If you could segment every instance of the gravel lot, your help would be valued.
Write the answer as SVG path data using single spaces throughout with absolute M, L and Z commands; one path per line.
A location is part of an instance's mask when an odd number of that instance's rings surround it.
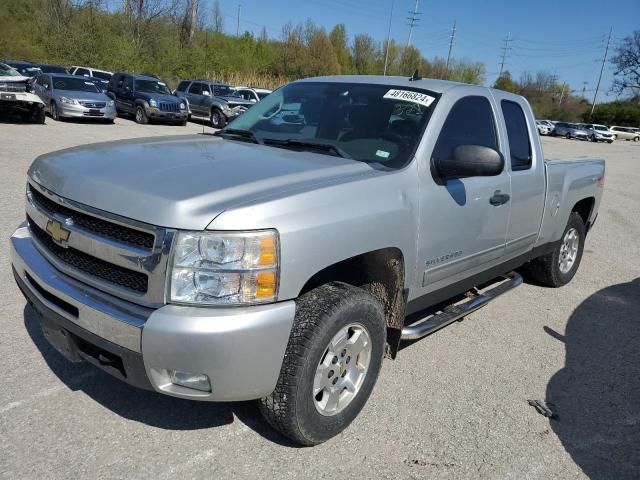
M 23 218 L 24 175 L 31 161 L 39 154 L 80 144 L 123 138 L 202 132 L 202 126 L 191 122 L 187 127 L 143 126 L 119 118 L 113 126 L 48 121 L 46 126 L 0 123 L 0 232 L 4 245 L 0 250 L 0 305 L 2 309 L 0 349 L 6 380 L 0 391 L 0 478 L 151 478 L 395 478 L 640 478 L 640 146 L 621 141 L 611 145 L 543 138 L 547 158 L 605 157 L 607 161 L 605 194 L 597 224 L 588 240 L 580 271 L 569 286 L 557 290 L 525 285 L 457 323 L 405 348 L 396 361 L 386 361 L 373 395 L 361 415 L 343 435 L 315 448 L 297 449 L 269 430 L 252 403 L 206 404 L 184 401 L 133 389 L 88 365 L 68 363 L 45 342 L 34 316 L 13 282 L 6 241 Z M 526 403 L 529 398 L 552 401 L 559 420 L 549 421 Z

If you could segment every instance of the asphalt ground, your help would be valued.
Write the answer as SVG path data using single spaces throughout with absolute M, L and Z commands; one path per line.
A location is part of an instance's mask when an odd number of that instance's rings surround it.
M 209 404 L 186 401 L 134 389 L 86 364 L 70 364 L 45 342 L 33 310 L 26 304 L 12 278 L 7 242 L 14 228 L 23 221 L 25 173 L 32 160 L 39 154 L 76 145 L 121 138 L 202 132 L 202 125 L 191 123 L 186 127 L 136 124 L 119 118 L 114 125 L 47 121 L 47 125 L 0 123 L 0 294 L 0 353 L 2 381 L 0 388 L 0 477 L 8 479 L 91 478 L 372 478 L 540 478 L 640 479 L 640 145 L 622 141 L 610 145 L 544 137 L 543 142 L 547 158 L 599 157 L 607 159 L 605 193 L 596 225 L 589 236 L 579 272 L 569 285 L 558 290 L 525 284 L 467 318 L 403 349 L 395 361 L 386 361 L 371 399 L 351 427 L 338 437 L 314 448 L 299 449 L 271 431 L 261 418 L 254 403 Z M 548 420 L 526 402 L 530 399 L 547 401 L 558 419 Z

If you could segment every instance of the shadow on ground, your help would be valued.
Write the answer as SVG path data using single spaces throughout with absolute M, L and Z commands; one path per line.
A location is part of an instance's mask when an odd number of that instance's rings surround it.
M 287 439 L 271 429 L 261 415 L 255 402 L 215 403 L 184 400 L 133 387 L 86 363 L 73 363 L 68 361 L 50 345 L 42 333 L 37 312 L 27 304 L 24 309 L 24 324 L 29 335 L 53 373 L 69 388 L 74 391 L 81 390 L 98 403 L 120 416 L 135 421 L 159 428 L 173 430 L 193 430 L 213 428 L 231 424 L 237 419 L 263 437 L 280 445 L 294 447 Z
M 592 479 L 640 479 L 640 277 L 632 282 L 614 285 L 599 291 L 580 304 L 568 320 L 564 337 L 546 326 L 544 331 L 566 344 L 566 366 L 554 375 L 548 384 L 546 394 L 547 402 L 552 405 L 558 418 L 551 421 L 551 426 L 576 464 Z

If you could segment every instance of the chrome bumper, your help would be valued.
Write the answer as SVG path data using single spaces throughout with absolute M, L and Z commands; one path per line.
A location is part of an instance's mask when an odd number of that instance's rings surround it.
M 135 305 L 99 291 L 61 273 L 50 264 L 34 246 L 28 228 L 22 224 L 11 237 L 11 258 L 17 281 L 30 302 L 44 307 L 37 309 L 42 316 L 63 319 L 57 324 L 60 329 L 66 329 L 60 323 L 70 322 L 74 328 L 69 330 L 85 342 L 92 343 L 92 338 L 99 337 L 101 346 L 114 356 L 124 349 L 129 363 L 138 358 L 140 365 L 134 365 L 134 369 L 144 371 L 147 377 L 137 384 L 123 372 L 126 381 L 142 388 L 149 384 L 158 392 L 178 397 L 209 401 L 234 401 L 260 398 L 272 392 L 279 374 L 295 313 L 295 303 L 291 301 L 252 307 L 207 308 L 167 305 L 155 310 Z M 211 392 L 204 392 L 172 384 L 169 377 L 169 369 L 208 375 L 211 385 Z M 108 345 L 118 346 L 110 350 Z M 102 368 L 98 362 L 91 362 Z

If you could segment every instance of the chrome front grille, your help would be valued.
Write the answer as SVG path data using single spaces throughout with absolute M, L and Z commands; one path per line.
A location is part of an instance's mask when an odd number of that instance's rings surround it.
M 168 259 L 175 231 L 134 221 L 62 198 L 30 181 L 28 186 L 26 207 L 30 230 L 35 244 L 48 261 L 65 274 L 119 298 L 150 307 L 157 307 L 165 304 L 165 288 Z M 53 235 L 61 229 L 69 235 Z
M 79 103 L 85 107 L 89 108 L 93 108 L 100 109 L 105 108 L 106 104 L 105 102 L 94 102 L 82 101 Z
M 175 103 L 171 103 L 161 102 L 159 105 L 159 109 L 164 112 L 178 112 L 180 111 L 179 104 Z

